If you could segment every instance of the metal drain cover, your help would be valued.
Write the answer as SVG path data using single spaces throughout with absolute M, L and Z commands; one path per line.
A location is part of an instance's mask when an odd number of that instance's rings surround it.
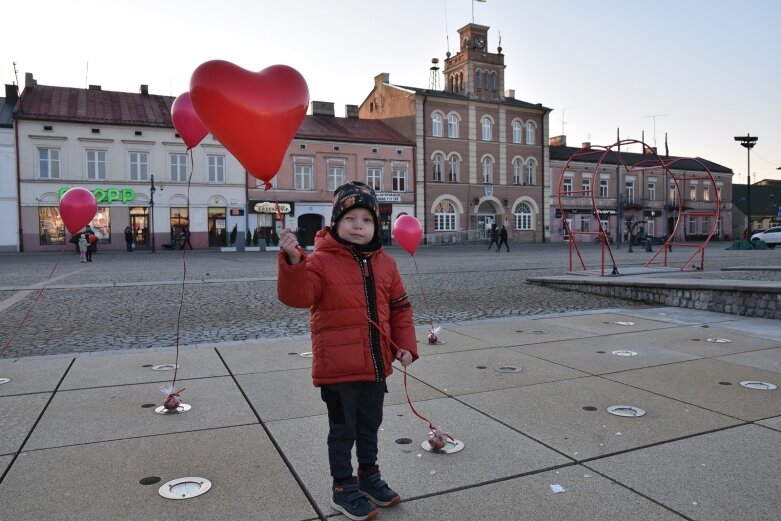
M 531 330 L 527 332 L 530 334 L 541 335 L 548 334 L 549 332 L 545 330 L 541 330 L 537 329 L 535 330 Z
M 642 416 L 646 414 L 645 410 L 638 407 L 622 405 L 615 406 L 611 406 L 607 408 L 608 412 L 615 415 L 625 417 L 638 417 Z
M 637 356 L 638 354 L 637 352 L 629 350 L 616 350 L 611 352 L 611 354 L 618 356 L 622 356 L 626 357 L 631 356 Z
M 428 440 L 424 440 L 421 445 L 423 449 L 429 452 L 441 454 L 450 454 L 455 453 L 461 451 L 464 447 L 464 443 L 455 439 L 453 440 L 447 439 L 444 448 L 437 450 L 433 449 Z
M 10 378 L 0 378 L 0 385 L 5 384 L 10 382 Z
M 508 365 L 501 365 L 496 367 L 495 366 L 495 371 L 502 373 L 518 373 L 522 371 L 522 368 L 518 366 Z
M 152 370 L 159 371 L 169 371 L 174 370 L 179 368 L 180 367 L 176 364 L 159 364 L 161 365 L 156 365 L 152 366 Z
M 759 390 L 776 390 L 777 386 L 771 383 L 758 381 L 741 381 L 740 385 L 750 389 Z
M 311 358 L 313 357 L 313 353 L 311 352 L 303 352 L 299 354 L 300 357 L 305 358 Z
M 724 338 L 707 338 L 708 343 L 709 342 L 718 343 L 731 343 L 732 341 L 728 339 Z
M 175 415 L 181 413 L 187 412 L 191 409 L 191 405 L 182 403 L 174 410 L 169 410 L 162 406 L 157 407 L 155 410 L 156 413 L 166 415 Z
M 212 484 L 208 479 L 197 477 L 183 477 L 167 482 L 159 488 L 159 494 L 164 498 L 177 500 L 194 498 L 205 493 L 210 489 Z
M 635 323 L 630 321 L 616 321 L 615 324 L 625 326 L 630 326 L 635 325 Z

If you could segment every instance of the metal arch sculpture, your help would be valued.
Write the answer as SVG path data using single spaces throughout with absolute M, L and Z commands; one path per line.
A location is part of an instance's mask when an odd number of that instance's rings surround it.
M 577 238 L 585 236 L 593 239 L 601 244 L 601 276 L 606 275 L 606 260 L 610 262 L 610 275 L 619 275 L 619 268 L 608 235 L 602 224 L 599 213 L 598 199 L 593 185 L 588 189 L 574 190 L 570 187 L 565 190 L 565 174 L 573 161 L 577 161 L 589 156 L 599 156 L 594 169 L 595 175 L 601 170 L 602 164 L 608 157 L 614 158 L 616 167 L 623 167 L 626 174 L 663 170 L 665 177 L 665 191 L 668 187 L 667 176 L 674 182 L 676 199 L 675 204 L 677 211 L 675 223 L 672 230 L 658 251 L 643 266 L 647 268 L 658 262 L 663 262 L 664 267 L 668 267 L 669 255 L 672 251 L 672 246 L 695 249 L 679 268 L 681 272 L 689 266 L 702 270 L 704 266 L 704 256 L 705 248 L 713 236 L 718 224 L 720 205 L 720 195 L 714 178 L 709 168 L 699 158 L 673 157 L 662 157 L 642 141 L 625 139 L 608 146 L 592 146 L 580 149 L 571 155 L 565 164 L 558 182 L 557 199 L 564 230 L 569 239 L 570 271 L 573 271 L 574 252 L 579 260 L 581 271 L 589 271 L 584 259 Z M 564 201 L 579 194 L 584 197 L 590 197 L 592 214 L 598 223 L 598 231 L 577 231 L 570 228 Z M 700 208 L 686 208 L 681 182 L 698 181 L 709 182 L 715 196 L 715 201 Z M 675 242 L 687 217 L 709 217 L 711 222 L 706 239 L 698 243 L 682 241 Z M 630 165 L 620 153 L 620 147 L 639 143 L 644 151 L 653 151 Z M 685 171 L 682 177 L 671 169 L 685 161 L 691 161 L 697 163 L 705 173 L 698 172 L 687 177 Z M 699 266 L 690 263 L 699 255 Z M 620 200 L 616 198 L 616 205 L 620 207 Z M 656 259 L 664 252 L 661 261 Z

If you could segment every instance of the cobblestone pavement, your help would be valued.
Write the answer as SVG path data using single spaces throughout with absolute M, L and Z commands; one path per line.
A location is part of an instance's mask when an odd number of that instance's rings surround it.
M 308 334 L 308 310 L 287 308 L 276 300 L 276 253 L 202 251 L 143 253 L 98 252 L 93 263 L 78 263 L 78 257 L 69 250 L 60 254 L 0 254 L 0 349 L 10 341 L 4 357 L 141 348 L 176 345 L 178 320 L 179 345 L 211 343 Z M 644 306 L 631 301 L 552 289 L 527 283 L 526 278 L 567 273 L 570 265 L 568 246 L 552 244 L 534 245 L 511 245 L 511 253 L 490 251 L 481 246 L 420 247 L 413 257 L 397 247 L 387 249 L 397 260 L 415 307 L 416 323 L 433 324 L 509 316 L 524 316 L 583 310 Z M 780 280 L 780 271 L 719 271 L 726 267 L 781 266 L 781 251 L 727 250 L 729 243 L 710 244 L 705 254 L 705 271 L 672 271 L 678 277 Z M 652 255 L 638 248 L 629 253 L 625 247 L 615 250 L 618 267 L 643 265 Z M 589 269 L 599 265 L 601 247 L 589 245 L 580 249 Z M 693 252 L 678 247 L 668 266 L 678 268 Z M 574 267 L 580 266 L 575 256 Z

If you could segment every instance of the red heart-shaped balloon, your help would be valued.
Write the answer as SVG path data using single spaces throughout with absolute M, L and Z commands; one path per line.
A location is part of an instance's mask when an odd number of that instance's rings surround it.
M 83 228 L 91 222 L 97 212 L 97 205 L 95 196 L 87 189 L 80 187 L 73 187 L 66 191 L 60 199 L 59 208 L 60 214 L 67 229 L 72 235 Z
M 271 187 L 270 180 L 277 174 L 289 145 L 296 133 L 306 113 L 309 101 L 309 91 L 305 80 L 297 70 L 285 65 L 273 65 L 259 72 L 248 71 L 229 62 L 221 60 L 213 60 L 202 64 L 195 69 L 190 80 L 190 98 L 197 114 L 209 131 L 229 150 L 251 175 L 265 182 L 267 188 Z
M 188 148 L 194 148 L 205 138 L 209 131 L 200 119 L 194 109 L 190 97 L 189 92 L 185 92 L 176 98 L 171 107 L 171 114 L 172 122 L 177 132 L 181 137 Z

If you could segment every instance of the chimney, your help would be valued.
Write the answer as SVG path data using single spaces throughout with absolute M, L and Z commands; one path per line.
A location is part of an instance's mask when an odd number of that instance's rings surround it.
M 359 116 L 359 107 L 356 105 L 345 105 L 345 117 L 351 119 L 357 119 Z
M 587 141 L 586 142 L 582 142 L 581 148 L 584 149 L 590 149 L 591 147 L 591 142 Z
M 515 89 L 506 89 L 505 92 L 505 98 L 510 98 L 514 99 L 515 97 Z
M 37 85 L 37 80 L 35 80 L 32 73 L 28 72 L 25 75 L 25 88 L 32 88 Z
M 5 84 L 5 95 L 6 103 L 13 103 L 17 101 L 18 97 L 18 91 L 16 85 L 10 84 Z
M 333 102 L 311 101 L 312 115 L 331 116 L 331 117 L 335 116 L 334 104 Z
M 552 146 L 566 146 L 566 136 L 564 135 L 560 135 L 558 136 L 554 136 L 549 138 L 549 145 Z
M 376 76 L 375 77 L 375 87 L 379 87 L 384 83 L 389 83 L 389 73 L 382 73 Z
M 643 151 L 643 155 L 652 155 L 656 154 L 657 151 L 657 147 L 654 147 L 644 146 Z
M 149 93 L 147 84 L 141 84 L 140 86 L 139 93 L 142 95 L 147 96 Z
M 101 86 L 99 85 L 94 85 L 90 84 L 89 86 L 89 90 L 95 90 L 99 91 L 102 90 Z

